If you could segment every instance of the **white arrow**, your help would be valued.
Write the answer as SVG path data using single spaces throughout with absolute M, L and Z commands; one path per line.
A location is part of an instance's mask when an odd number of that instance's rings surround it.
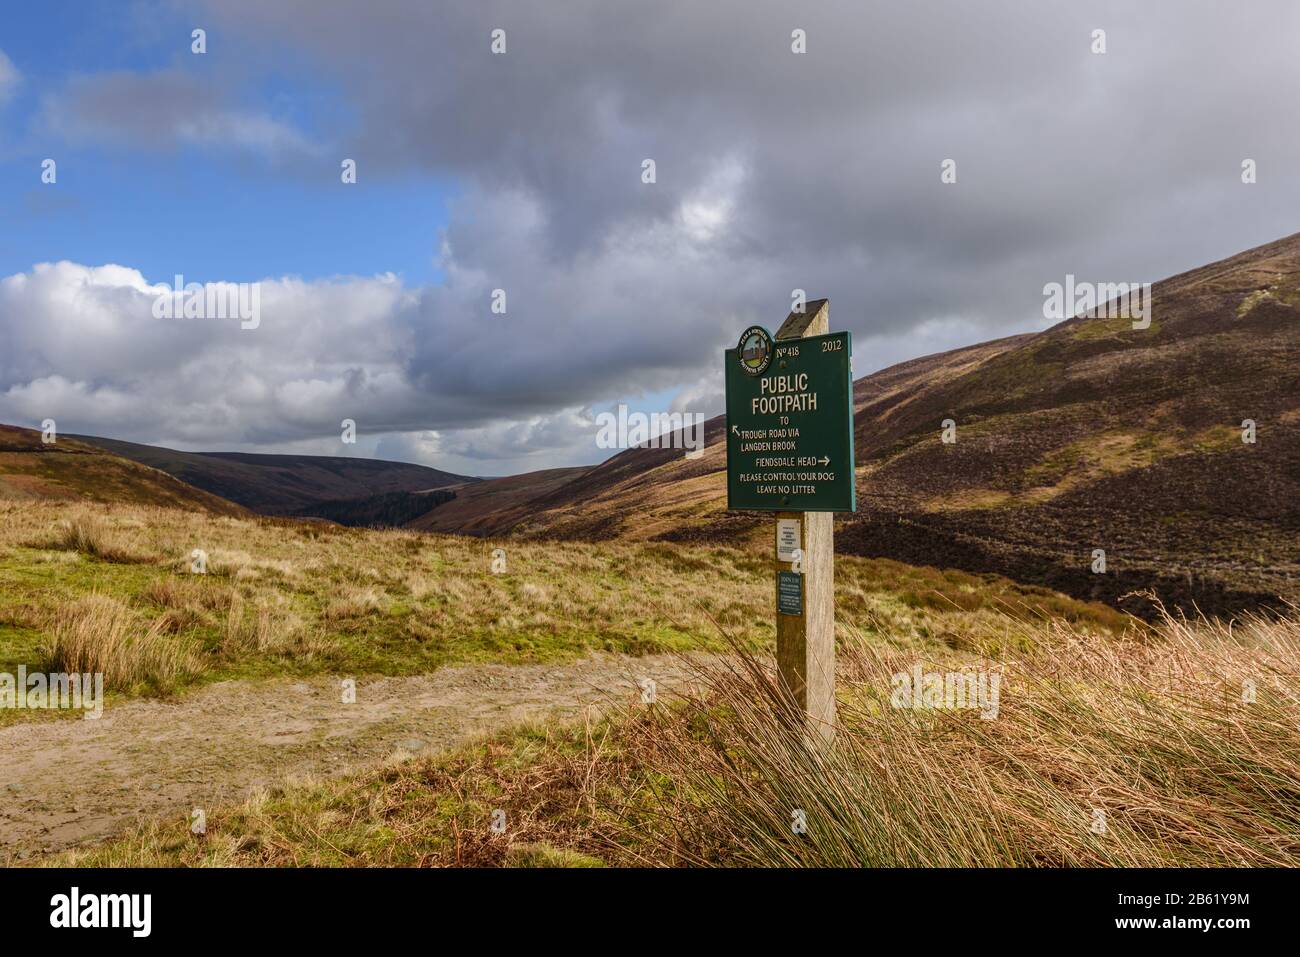
M 737 426 L 733 425 L 731 427 L 731 432 L 739 437 L 740 435 L 739 431 Z
M 824 456 L 819 463 L 825 466 L 829 464 L 830 460 L 828 456 Z

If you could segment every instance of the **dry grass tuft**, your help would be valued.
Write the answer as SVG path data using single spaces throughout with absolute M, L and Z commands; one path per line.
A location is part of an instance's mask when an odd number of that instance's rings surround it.
M 143 684 L 158 690 L 169 690 L 181 679 L 202 672 L 203 663 L 193 643 L 182 638 L 166 635 L 166 623 L 161 619 L 149 624 L 125 605 L 107 596 L 91 594 L 58 606 L 51 616 L 48 644 L 42 648 L 42 668 L 48 672 L 103 673 L 106 687 L 127 691 Z
M 118 535 L 99 516 L 87 515 L 65 521 L 54 541 L 41 547 L 81 553 L 103 561 L 118 564 L 147 564 L 156 560 L 156 556 L 146 555 L 136 551 L 123 543 Z
M 840 648 L 840 732 L 830 748 L 809 744 L 766 663 L 739 647 L 736 664 L 701 671 L 704 690 L 650 724 L 630 726 L 652 802 L 652 828 L 636 817 L 615 841 L 651 863 L 786 866 L 1294 866 L 1300 863 L 1300 698 L 1297 694 L 1300 621 L 1248 617 L 1236 625 L 1167 617 L 1152 640 L 1100 640 L 1055 621 L 1031 650 L 998 664 L 1004 676 L 997 718 L 985 721 L 974 711 L 891 707 L 891 681 L 917 664 L 917 655 L 857 639 Z M 993 666 L 991 662 L 922 662 L 926 671 Z M 807 819 L 807 834 L 794 834 L 795 812 Z
M 328 603 L 323 612 L 322 617 L 326 622 L 343 622 L 380 613 L 384 605 L 384 596 L 373 587 L 363 589 L 353 587 L 346 589 Z
M 250 608 L 238 592 L 234 591 L 222 632 L 220 648 L 223 654 L 236 659 L 252 654 L 308 654 L 325 650 L 326 642 L 312 641 L 302 620 L 290 610 L 268 599 L 257 600 Z

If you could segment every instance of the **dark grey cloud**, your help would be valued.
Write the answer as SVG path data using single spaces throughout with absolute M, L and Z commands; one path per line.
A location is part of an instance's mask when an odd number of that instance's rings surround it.
M 748 170 L 723 237 L 728 259 L 750 264 L 743 287 L 717 290 L 716 299 L 776 319 L 793 285 L 833 298 L 839 319 L 860 331 L 903 331 L 930 317 L 960 314 L 998 331 L 1033 320 L 1044 283 L 1064 272 L 1158 276 L 1292 231 L 1300 134 L 1290 122 L 1300 68 L 1292 42 L 1300 11 L 1289 3 L 1164 2 L 1067 5 L 1022 0 L 995 4 L 821 2 L 516 3 L 331 5 L 237 0 L 210 8 L 226 30 L 261 47 L 265 57 L 286 43 L 306 48 L 359 107 L 351 139 L 372 169 L 416 167 L 465 176 L 487 193 L 520 189 L 539 203 L 547 260 L 566 266 L 601 249 L 612 232 L 666 223 L 721 162 L 733 157 Z M 501 236 L 474 222 L 472 211 L 452 225 L 451 242 L 464 261 L 508 276 Z M 629 329 L 673 288 L 671 275 L 626 291 Z M 1239 163 L 1248 155 L 1261 163 L 1261 182 L 1251 191 L 1240 186 Z M 657 160 L 659 183 L 643 188 L 636 175 L 645 156 Z M 950 156 L 958 161 L 958 185 L 942 187 L 938 164 Z M 507 30 L 508 54 L 490 55 L 489 32 Z M 791 54 L 790 31 L 807 30 L 808 54 Z M 1090 53 L 1091 31 L 1106 29 L 1108 53 Z M 693 340 L 680 344 L 679 361 L 690 362 Z

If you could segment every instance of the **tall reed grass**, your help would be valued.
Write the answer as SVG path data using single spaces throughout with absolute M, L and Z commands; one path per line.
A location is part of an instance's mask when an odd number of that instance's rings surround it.
M 926 669 L 998 668 L 1003 677 L 997 718 L 985 720 L 975 711 L 892 707 L 893 676 L 913 669 L 917 655 L 852 636 L 839 650 L 839 728 L 832 746 L 815 744 L 767 663 L 738 644 L 734 661 L 700 668 L 698 692 L 687 694 L 680 707 L 628 727 L 650 793 L 649 828 L 641 810 L 617 842 L 647 862 L 781 866 L 1295 866 L 1300 854 L 1300 621 L 1249 617 L 1230 624 L 1166 616 L 1154 631 L 1101 640 L 1058 620 L 1046 624 L 1031 648 L 997 663 L 973 659 L 924 662 Z

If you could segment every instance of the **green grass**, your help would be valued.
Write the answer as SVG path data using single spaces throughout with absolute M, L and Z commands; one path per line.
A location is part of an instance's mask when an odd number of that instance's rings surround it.
M 20 662 L 34 668 L 51 636 L 55 612 L 90 595 L 114 600 L 176 644 L 200 649 L 199 669 L 160 688 L 123 689 L 123 694 L 169 693 L 219 680 L 326 674 L 416 675 L 452 664 L 561 662 L 601 651 L 637 655 L 696 650 L 724 650 L 714 622 L 756 649 L 772 642 L 768 565 L 758 550 L 661 544 L 495 542 L 395 531 L 369 531 L 298 522 L 205 516 L 183 511 L 73 505 L 0 503 L 5 521 L 0 536 L 0 664 L 12 671 Z M 1006 618 L 1060 615 L 1109 627 L 1122 626 L 1123 617 L 1101 605 L 1076 602 L 1046 589 L 1023 587 L 996 577 L 913 568 L 894 561 L 837 558 L 837 592 L 845 621 L 869 628 L 878 617 L 914 641 L 978 645 L 989 640 Z M 190 552 L 197 547 L 208 552 L 208 575 L 190 574 Z M 493 574 L 490 561 L 496 546 L 507 551 L 507 573 Z
M 1161 325 L 1156 315 L 1160 310 L 1153 310 L 1148 316 L 1150 324 L 1147 328 L 1134 330 L 1132 325 L 1135 320 L 1131 317 L 1089 318 L 1073 327 L 1070 337 L 1079 341 L 1093 341 L 1107 339 L 1130 339 L 1137 335 L 1153 336 L 1160 331 Z
M 671 702 L 636 707 L 583 726 L 522 726 L 440 756 L 401 757 L 341 779 L 300 781 L 209 812 L 206 835 L 191 834 L 183 817 L 148 822 L 100 846 L 61 853 L 40 863 L 58 866 L 676 866 L 1295 866 L 1300 863 L 1300 700 L 1294 693 L 1298 624 L 1254 618 L 1234 625 L 1169 619 L 1158 628 L 1117 636 L 1052 620 L 1028 625 L 1031 642 L 994 658 L 855 635 L 839 650 L 839 732 L 833 745 L 811 747 L 775 689 L 769 661 L 739 648 L 739 658 L 700 667 L 698 685 Z M 891 708 L 891 677 L 919 663 L 933 669 L 996 668 L 1005 677 L 998 716 L 988 721 L 971 712 Z M 808 828 L 798 836 L 790 828 L 791 808 L 803 810 Z M 1257 684 L 1257 696 L 1244 701 L 1242 681 Z M 1092 830 L 1099 811 L 1106 831 Z
M 1294 624 L 1144 626 L 1111 609 L 1000 578 L 845 557 L 836 562 L 841 735 L 833 755 L 810 758 L 770 695 L 771 585 L 761 554 L 725 548 L 607 543 L 587 545 L 506 542 L 509 572 L 491 573 L 492 542 L 155 513 L 106 512 L 105 547 L 159 556 L 152 564 L 122 564 L 33 546 L 59 517 L 9 508 L 0 547 L 0 655 L 20 663 L 48 642 L 49 613 L 96 593 L 120 603 L 142 622 L 170 623 L 160 634 L 199 643 L 206 666 L 188 681 L 330 672 L 408 674 L 455 662 L 557 661 L 592 651 L 728 650 L 750 658 L 741 671 L 705 670 L 703 689 L 678 701 L 631 709 L 581 727 L 527 726 L 440 756 L 399 757 L 341 779 L 297 781 L 208 813 L 206 835 L 193 835 L 185 818 L 148 821 L 105 844 L 56 856 L 42 863 L 87 865 L 392 866 L 585 866 L 638 864 L 1175 865 L 1300 862 L 1294 835 L 1297 770 Z M 918 662 L 937 668 L 997 668 L 1008 676 L 1000 720 L 889 709 L 890 676 Z M 809 808 L 815 827 L 806 841 L 792 843 L 783 829 L 789 806 Z M 1099 801 L 1112 824 L 1110 844 L 1089 836 L 1087 815 Z M 193 543 L 202 542 L 218 575 L 186 574 Z M 1246 710 L 1239 701 L 1243 675 L 1267 694 Z M 491 827 L 497 810 L 507 815 L 503 834 Z

